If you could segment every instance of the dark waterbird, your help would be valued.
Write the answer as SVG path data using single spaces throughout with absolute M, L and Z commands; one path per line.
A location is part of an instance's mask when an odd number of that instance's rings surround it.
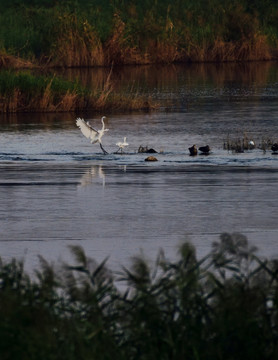
M 155 149 L 151 148 L 150 149 L 146 146 L 147 147 L 144 147 L 140 145 L 138 149 L 138 153 L 157 153 L 157 151 Z
M 197 148 L 195 144 L 194 145 L 188 148 L 190 153 L 190 156 L 194 156 L 197 155 L 198 151 L 197 152 Z
M 274 143 L 271 148 L 271 149 L 273 152 L 277 152 L 278 150 L 278 143 Z
M 199 147 L 199 151 L 203 154 L 204 154 L 208 155 L 211 149 L 210 149 L 209 145 L 205 145 L 207 146 L 203 146 Z

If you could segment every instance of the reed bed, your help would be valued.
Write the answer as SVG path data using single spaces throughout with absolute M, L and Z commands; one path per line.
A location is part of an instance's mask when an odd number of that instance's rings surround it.
M 257 249 L 249 245 L 246 237 L 240 234 L 223 233 L 213 245 L 210 253 L 198 261 L 193 245 L 186 243 L 182 244 L 176 261 L 169 261 L 162 250 L 152 265 L 141 256 L 134 256 L 131 268 L 125 268 L 119 273 L 113 273 L 107 268 L 106 259 L 100 264 L 87 256 L 79 245 L 70 247 L 75 260 L 72 264 L 54 265 L 40 257 L 41 266 L 35 270 L 35 277 L 30 277 L 24 270 L 24 263 L 14 259 L 7 262 L 0 260 L 0 331 L 1 335 L 0 354 L 3 359 L 97 359 L 152 359 L 204 359 L 208 360 L 241 359 L 276 359 L 278 355 L 278 302 L 277 259 L 265 259 L 256 255 Z
M 201 0 L 174 1 L 164 0 L 159 2 L 148 0 L 136 3 L 130 0 L 122 1 L 103 1 L 93 0 L 86 2 L 81 0 L 57 2 L 40 2 L 33 0 L 27 3 L 22 0 L 7 2 L 0 0 L 0 46 L 1 52 L 29 61 L 35 65 L 73 67 L 78 66 L 105 66 L 113 64 L 141 64 L 158 63 L 220 61 L 244 61 L 277 59 L 278 49 L 278 5 L 272 1 L 262 3 L 258 1 L 250 2 L 239 0 L 224 3 L 220 0 L 213 0 L 205 3 Z M 21 62 L 12 62 L 10 66 L 21 66 Z
M 242 153 L 245 151 L 257 149 L 264 150 L 262 151 L 270 150 L 273 144 L 277 143 L 277 138 L 273 138 L 264 136 L 259 139 L 255 139 L 246 133 L 242 133 L 244 134 L 242 136 L 232 137 L 228 135 L 226 139 L 223 142 L 223 149 L 225 150 L 232 151 L 238 153 Z
M 11 71 L 0 71 L 0 112 L 4 113 L 34 111 L 41 112 L 57 112 L 83 110 L 89 109 L 94 111 L 107 110 L 121 110 L 125 111 L 138 110 L 148 110 L 155 109 L 157 105 L 150 98 L 146 98 L 142 96 L 130 94 L 126 95 L 115 92 L 109 75 L 100 90 L 94 90 L 88 89 L 80 85 L 77 81 L 73 82 L 67 81 L 55 76 L 50 77 L 46 76 L 32 74 L 26 71 L 21 71 L 17 72 Z

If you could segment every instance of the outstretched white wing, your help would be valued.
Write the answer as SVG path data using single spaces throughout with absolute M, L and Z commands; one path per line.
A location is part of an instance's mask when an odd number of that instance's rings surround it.
M 88 124 L 84 121 L 84 119 L 79 118 L 76 120 L 76 124 L 80 129 L 82 133 L 86 138 L 90 138 L 91 140 L 92 143 L 96 137 L 98 134 L 99 133 Z

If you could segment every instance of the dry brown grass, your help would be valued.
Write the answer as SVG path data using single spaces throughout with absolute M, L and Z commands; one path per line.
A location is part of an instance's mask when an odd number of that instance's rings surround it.
M 48 92 L 44 93 L 42 98 L 34 98 L 30 101 L 27 101 L 25 97 L 16 89 L 15 89 L 12 95 L 8 98 L 0 97 L 0 113 L 33 112 L 67 112 L 79 110 L 84 110 L 88 109 L 96 111 L 104 110 L 109 111 L 125 111 L 142 110 L 149 111 L 157 108 L 158 104 L 154 103 L 152 99 L 140 96 L 136 97 L 127 97 L 123 95 L 111 94 L 105 101 L 101 101 L 97 98 L 92 97 L 88 98 L 82 97 L 78 97 L 78 95 L 69 93 L 63 95 L 58 103 L 54 102 L 52 97 Z
M 144 49 L 129 46 L 129 40 L 125 34 L 125 23 L 121 20 L 119 16 L 115 15 L 114 20 L 114 29 L 109 39 L 103 44 L 88 23 L 84 22 L 81 27 L 74 15 L 65 15 L 60 21 L 59 33 L 49 56 L 42 57 L 41 65 L 46 66 L 56 66 L 68 68 L 73 67 L 88 67 L 135 64 L 141 65 L 148 64 L 168 64 L 176 62 L 226 62 L 270 60 L 274 59 L 277 55 L 269 45 L 266 36 L 260 34 L 256 34 L 251 37 L 235 42 L 226 42 L 222 39 L 218 38 L 211 44 L 205 41 L 201 44 L 195 44 L 189 36 L 186 42 L 186 47 L 182 48 L 178 45 L 178 40 L 173 37 L 165 40 L 158 40 L 148 39 Z M 0 56 L 0 67 L 7 68 L 33 68 L 37 65 L 30 61 L 2 53 Z
M 19 108 L 18 107 L 20 96 L 20 91 L 17 89 L 15 89 L 11 96 L 7 98 L 8 97 L 1 97 L 0 106 L 0 112 L 5 112 L 3 113 L 10 112 L 17 112 L 15 111 Z
M 111 69 L 103 86 L 102 90 L 97 98 L 95 102 L 95 106 L 98 108 L 103 108 L 107 102 L 107 100 L 109 96 L 113 90 L 114 86 L 112 82 L 111 83 L 112 68 L 113 70 L 112 66 Z
M 114 110 L 112 111 L 119 110 L 125 111 L 140 110 L 152 110 L 157 109 L 159 105 L 152 100 L 151 97 L 148 97 L 140 95 L 131 91 L 127 94 L 128 93 L 121 93 L 115 90 L 116 84 L 112 79 L 113 71 L 113 67 L 111 67 L 109 74 L 104 82 L 100 91 L 94 91 L 91 95 L 89 100 L 88 107 L 97 110 Z
M 181 52 L 180 59 L 181 61 L 200 62 L 226 62 L 249 61 L 272 60 L 274 56 L 265 36 L 257 34 L 251 38 L 245 39 L 235 42 L 226 42 L 220 38 L 216 39 L 212 45 L 205 42 L 202 45 L 189 42 L 188 47 Z
M 110 37 L 106 42 L 104 46 L 105 60 L 106 65 L 116 64 L 114 65 L 133 64 L 149 64 L 149 58 L 136 47 L 130 47 L 128 44 L 128 38 L 125 34 L 125 29 L 126 25 L 117 13 L 114 16 L 114 27 L 112 33 Z
M 149 58 L 153 60 L 151 62 L 163 64 L 169 64 L 174 62 L 179 59 L 179 53 L 177 44 L 173 41 L 174 42 L 166 41 L 150 41 L 148 47 Z
M 93 96 L 89 99 L 88 108 L 99 111 L 101 110 L 110 111 L 129 111 L 142 110 L 149 111 L 157 109 L 160 105 L 158 103 L 154 102 L 152 98 L 148 96 L 144 96 L 136 94 L 131 94 L 129 95 L 125 94 L 121 94 L 112 90 L 109 94 L 105 93 L 101 94 L 97 97 Z
M 83 99 L 79 99 L 78 101 L 78 97 L 77 94 L 70 93 L 69 90 L 62 98 L 60 102 L 56 105 L 56 111 L 73 111 L 77 109 L 75 108 L 80 108 L 82 109 L 85 103 Z
M 116 94 L 111 98 L 111 102 L 107 104 L 109 108 L 119 110 L 127 110 L 131 111 L 138 110 L 142 110 L 149 111 L 157 109 L 159 106 L 159 104 L 153 101 L 154 100 L 150 97 L 138 96 L 132 96 L 128 97 L 121 95 L 116 95 Z
M 95 111 L 104 110 L 108 111 L 113 110 L 113 111 L 120 110 L 124 111 L 141 110 L 148 110 L 155 109 L 158 105 L 153 102 L 151 98 L 132 93 L 132 91 L 128 93 L 120 93 L 114 90 L 115 83 L 111 80 L 112 67 L 101 90 L 77 92 L 73 89 L 65 92 L 61 89 L 60 91 L 55 90 L 55 86 L 57 87 L 57 82 L 54 84 L 55 76 L 49 80 L 44 88 L 36 91 L 25 91 L 23 86 L 20 89 L 16 86 L 4 94 L 0 99 L 0 113 L 26 112 L 30 111 L 45 112 L 65 112 L 90 109 Z M 34 85 L 35 83 L 34 78 L 32 78 Z M 55 84 L 54 88 L 51 87 Z
M 6 96 L 2 96 L 0 99 L 0 113 L 12 113 L 16 112 L 21 111 L 22 107 L 22 97 L 21 93 L 18 89 L 14 89 L 13 93 L 8 97 Z
M 70 14 L 66 14 L 59 18 L 59 32 L 56 43 L 53 46 L 49 61 L 50 66 L 76 67 L 81 66 L 104 66 L 104 54 L 102 45 L 99 38 L 98 38 L 90 25 L 86 20 L 81 27 L 75 15 Z
M 48 108 L 52 110 L 53 108 L 53 97 L 51 91 L 51 86 L 53 79 L 47 84 L 47 85 L 43 94 L 43 95 L 39 101 L 36 100 L 36 103 L 38 103 L 38 108 L 41 109 L 46 109 Z
M 35 66 L 35 64 L 28 60 L 25 60 L 21 58 L 11 55 L 9 55 L 5 53 L 0 53 L 0 68 L 11 69 L 17 69 L 30 68 L 34 68 Z
M 61 97 L 59 102 L 55 103 L 52 96 L 47 89 L 42 97 L 34 97 L 30 100 L 27 100 L 25 96 L 15 89 L 13 93 L 10 97 L 0 97 L 0 113 L 32 112 L 65 112 L 74 111 L 78 109 L 82 109 L 86 108 L 85 104 L 87 103 L 84 98 L 80 98 L 75 94 L 67 93 Z

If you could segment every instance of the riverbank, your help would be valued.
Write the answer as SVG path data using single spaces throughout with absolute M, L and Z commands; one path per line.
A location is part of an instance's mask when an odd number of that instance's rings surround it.
M 32 69 L 32 88 L 40 89 L 35 94 L 29 88 L 30 80 L 24 75 L 18 75 L 27 82 L 12 89 L 2 87 L 0 95 L 0 112 L 55 111 L 76 111 L 80 110 L 113 111 L 151 110 L 158 106 L 149 98 L 117 93 L 108 78 L 100 89 L 83 89 L 81 94 L 75 81 L 71 84 L 65 80 L 59 90 L 55 90 L 49 79 L 44 80 L 45 86 L 41 88 L 41 73 L 58 68 L 91 67 L 103 67 L 112 68 L 116 65 L 136 65 L 216 62 L 240 62 L 273 60 L 278 59 L 278 5 L 270 3 L 262 4 L 255 2 L 251 5 L 242 0 L 237 0 L 230 4 L 223 5 L 221 0 L 215 0 L 205 4 L 200 0 L 192 2 L 176 1 L 172 2 L 164 1 L 160 3 L 147 1 L 136 4 L 130 1 L 104 1 L 100 3 L 94 0 L 87 4 L 80 0 L 74 2 L 68 1 L 50 4 L 31 0 L 27 4 L 22 1 L 11 1 L 8 6 L 4 1 L 0 0 L 0 68 L 7 70 Z M 14 83 L 14 76 L 11 72 L 9 83 Z
M 32 0 L 26 4 L 22 1 L 5 3 L 0 0 L 0 43 L 1 47 L 0 57 L 2 66 L 24 66 L 28 65 L 50 67 L 105 66 L 135 64 L 160 64 L 180 62 L 212 62 L 268 60 L 278 59 L 278 5 L 273 2 L 255 2 L 250 3 L 243 0 L 238 0 L 225 4 L 219 0 L 204 3 L 200 0 L 194 1 L 163 1 L 159 3 L 150 1 L 146 1 L 135 4 L 130 1 L 91 1 L 87 4 L 80 0 L 75 2 L 65 1 L 60 4 L 45 4 Z M 25 60 L 9 61 L 10 55 Z

